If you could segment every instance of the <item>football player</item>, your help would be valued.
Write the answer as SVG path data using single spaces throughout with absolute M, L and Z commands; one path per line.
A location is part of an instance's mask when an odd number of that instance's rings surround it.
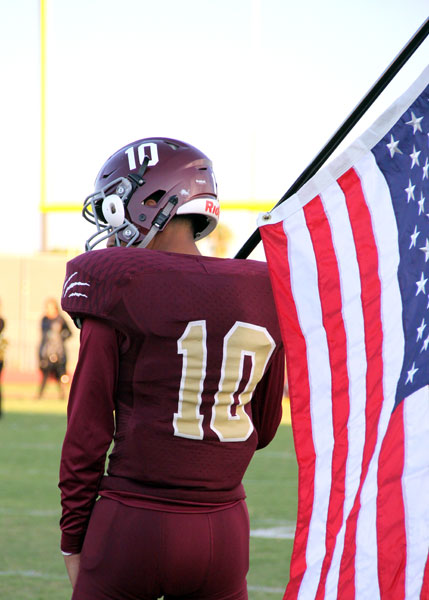
M 74 600 L 122 599 L 149 600 L 155 599 L 242 600 L 247 598 L 246 576 L 249 558 L 249 521 L 242 478 L 255 450 L 269 444 L 280 422 L 284 371 L 284 353 L 265 262 L 202 257 L 195 242 L 213 231 L 220 217 L 217 187 L 210 160 L 199 150 L 179 140 L 152 138 L 133 142 L 109 157 L 96 178 L 95 191 L 84 202 L 83 214 L 97 229 L 85 244 L 87 252 L 68 262 L 61 304 L 81 329 L 80 351 L 70 393 L 67 429 L 63 445 L 60 469 L 62 550 L 72 585 Z M 108 248 L 92 250 L 103 240 Z M 113 439 L 113 444 L 105 471 L 106 457 Z

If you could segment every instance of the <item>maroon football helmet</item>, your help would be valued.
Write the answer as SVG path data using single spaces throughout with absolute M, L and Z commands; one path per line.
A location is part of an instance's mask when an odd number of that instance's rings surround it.
M 217 196 L 217 186 L 211 162 L 202 152 L 190 145 L 180 141 L 164 138 L 149 138 L 136 141 L 120 149 L 108 159 L 100 171 L 95 182 L 95 192 L 86 198 L 83 209 L 83 217 L 97 226 L 97 232 L 86 241 L 86 250 L 91 250 L 100 242 L 114 235 L 116 245 L 136 246 L 145 247 L 158 232 L 163 230 L 174 215 L 201 215 L 194 236 L 196 240 L 207 236 L 216 226 L 219 218 L 219 204 Z M 156 205 L 147 205 L 147 200 L 154 200 Z

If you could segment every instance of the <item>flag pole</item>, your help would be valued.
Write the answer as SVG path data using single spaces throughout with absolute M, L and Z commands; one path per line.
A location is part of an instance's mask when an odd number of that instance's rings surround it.
M 400 70 L 429 34 L 429 17 L 420 27 L 363 98 L 333 135 L 327 143 L 286 192 L 273 208 L 281 204 L 300 189 L 321 167 L 342 141 Z M 234 258 L 243 259 L 247 258 L 261 240 L 261 236 L 257 228 L 236 254 Z

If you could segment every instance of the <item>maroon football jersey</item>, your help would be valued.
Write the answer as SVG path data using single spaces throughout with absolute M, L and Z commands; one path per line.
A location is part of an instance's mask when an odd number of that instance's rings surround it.
M 60 481 L 63 505 L 62 528 L 71 551 L 77 551 L 72 541 L 98 493 L 120 497 L 131 502 L 137 497 L 189 504 L 211 505 L 230 502 L 244 497 L 242 478 L 255 449 L 265 446 L 272 439 L 280 422 L 284 369 L 284 356 L 266 263 L 178 254 L 131 248 L 110 248 L 84 254 L 69 262 L 63 292 L 62 306 L 72 318 L 83 320 L 80 355 L 70 395 L 67 432 L 63 448 Z M 104 459 L 114 431 L 114 446 L 108 461 L 107 475 L 103 479 Z

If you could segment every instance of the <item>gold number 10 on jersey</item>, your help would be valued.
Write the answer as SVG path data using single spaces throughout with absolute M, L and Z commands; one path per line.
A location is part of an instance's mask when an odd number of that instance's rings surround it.
M 247 440 L 253 430 L 253 424 L 244 408 L 251 399 L 254 389 L 264 373 L 268 361 L 275 347 L 274 340 L 265 328 L 251 324 L 237 321 L 225 336 L 223 342 L 223 358 L 219 383 L 212 411 L 210 427 L 222 441 L 235 442 Z M 183 356 L 182 374 L 179 395 L 178 411 L 173 416 L 174 435 L 194 439 L 203 439 L 203 416 L 200 411 L 207 365 L 207 339 L 206 320 L 189 322 L 182 336 L 178 341 L 178 353 Z M 244 358 L 250 356 L 252 365 L 248 382 L 239 395 L 234 415 L 231 410 L 234 403 L 234 399 L 243 376 Z

